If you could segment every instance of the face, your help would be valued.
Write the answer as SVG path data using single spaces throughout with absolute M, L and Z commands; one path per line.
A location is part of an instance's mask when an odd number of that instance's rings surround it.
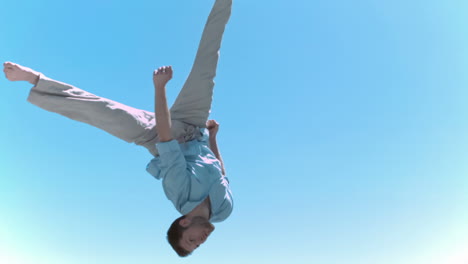
M 190 220 L 186 219 L 182 220 L 180 224 L 185 227 L 188 226 L 188 229 L 184 231 L 182 237 L 180 241 L 180 245 L 185 249 L 191 252 L 197 248 L 206 241 L 208 237 L 215 228 L 208 220 L 202 217 L 195 217 Z

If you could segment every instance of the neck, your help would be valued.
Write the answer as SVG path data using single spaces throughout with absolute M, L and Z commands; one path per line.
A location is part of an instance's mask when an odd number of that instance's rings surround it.
M 211 208 L 209 198 L 208 196 L 207 198 L 190 212 L 186 215 L 187 218 L 200 217 L 206 218 L 208 221 L 210 217 Z

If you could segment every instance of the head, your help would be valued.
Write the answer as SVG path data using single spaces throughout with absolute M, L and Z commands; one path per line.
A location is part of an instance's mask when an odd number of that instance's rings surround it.
M 182 216 L 174 221 L 170 227 L 167 233 L 167 237 L 168 241 L 179 256 L 184 257 L 189 255 L 197 248 L 206 241 L 208 237 L 215 228 L 206 218 L 202 217 L 194 217 L 190 218 L 185 216 Z

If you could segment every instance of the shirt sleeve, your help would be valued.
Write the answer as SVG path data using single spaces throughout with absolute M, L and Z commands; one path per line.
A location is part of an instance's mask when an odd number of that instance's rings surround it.
M 210 220 L 212 222 L 221 222 L 227 219 L 232 213 L 234 204 L 231 190 L 229 185 L 229 181 L 227 177 L 222 176 L 217 183 L 214 184 L 211 189 L 209 194 L 211 201 L 212 210 L 213 214 Z
M 182 206 L 187 202 L 190 188 L 190 181 L 187 169 L 187 164 L 183 154 L 176 140 L 174 140 L 167 142 L 162 142 L 155 144 L 160 154 L 160 173 L 163 180 L 163 188 L 168 199 L 172 201 L 177 210 L 181 211 Z

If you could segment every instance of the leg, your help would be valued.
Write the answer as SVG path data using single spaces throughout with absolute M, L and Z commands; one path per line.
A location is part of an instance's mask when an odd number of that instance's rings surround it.
M 74 120 L 86 123 L 99 128 L 125 141 L 130 142 L 147 147 L 152 154 L 156 156 L 156 150 L 154 144 L 158 139 L 155 127 L 155 120 L 154 113 L 133 108 L 105 98 L 99 97 L 95 95 L 67 84 L 50 79 L 39 73 L 29 68 L 7 61 L 4 65 L 4 72 L 7 78 L 12 81 L 27 81 L 34 85 L 29 94 L 28 101 L 46 110 L 65 116 Z
M 31 89 L 28 99 L 29 102 L 41 108 L 67 117 L 76 121 L 83 122 L 101 129 L 127 142 L 142 145 L 157 138 L 157 134 L 155 130 L 155 120 L 154 113 L 133 108 L 111 100 L 97 96 L 67 84 L 53 80 L 41 75 L 37 85 Z
M 216 74 L 216 70 L 221 42 L 225 27 L 229 19 L 231 11 L 232 0 L 216 0 L 204 29 L 193 67 L 189 76 L 175 102 L 171 109 L 171 118 L 179 121 L 201 127 L 205 127 L 210 112 L 214 83 L 214 78 Z

